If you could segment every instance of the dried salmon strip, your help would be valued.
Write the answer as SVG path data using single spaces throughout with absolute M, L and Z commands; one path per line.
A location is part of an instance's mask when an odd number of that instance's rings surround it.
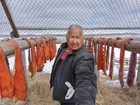
M 30 39 L 24 38 L 22 39 L 26 40 L 30 45 L 31 47 L 32 48 L 28 50 L 28 57 L 29 67 L 28 68 L 30 73 L 31 71 L 31 77 L 33 77 L 36 73 L 37 69 L 37 65 L 36 56 L 35 47 L 33 43 Z
M 15 49 L 15 72 L 14 76 L 15 90 L 15 96 L 16 100 L 20 100 L 24 101 L 25 100 L 27 95 L 26 90 L 26 82 L 24 74 L 24 68 L 22 60 L 21 51 L 18 44 L 14 41 L 12 40 L 10 40 L 11 45 L 13 45 Z
M 127 38 L 125 39 L 124 39 L 120 45 L 120 63 L 119 76 L 120 83 L 122 88 L 124 87 L 124 82 L 123 78 L 124 70 L 124 61 L 125 53 L 125 49 L 126 43 L 127 43 L 131 40 L 133 39 Z
M 129 87 L 132 87 L 134 84 L 135 73 L 137 61 L 137 53 L 133 52 L 131 52 L 130 60 L 129 65 L 129 69 L 127 79 L 127 83 Z
M 104 38 L 103 41 L 104 45 L 103 43 L 103 74 L 106 75 L 107 75 L 106 71 L 107 67 L 107 52 L 106 47 L 107 43 L 110 38 Z
M 0 46 L 0 92 L 1 98 L 13 98 L 14 96 L 14 80 L 9 68 L 6 61 L 4 53 L 2 48 Z
M 88 41 L 88 51 L 91 52 L 93 51 L 92 47 L 91 38 L 89 38 Z
M 44 57 L 44 52 L 42 44 L 38 42 L 37 38 L 30 38 L 35 41 L 37 46 L 37 71 L 42 71 L 42 70 L 44 66 L 43 63 L 44 65 L 44 59 L 45 55 Z
M 114 60 L 113 62 L 114 56 L 114 52 L 115 42 L 120 39 L 122 38 L 115 38 L 112 42 L 111 57 L 110 60 L 109 75 L 107 75 L 111 78 L 109 79 L 112 79 L 113 73 L 113 68 Z

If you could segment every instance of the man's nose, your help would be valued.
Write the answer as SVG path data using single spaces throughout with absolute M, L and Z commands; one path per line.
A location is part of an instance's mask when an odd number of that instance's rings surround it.
M 77 43 L 77 38 L 75 36 L 73 39 L 74 44 L 75 43 Z

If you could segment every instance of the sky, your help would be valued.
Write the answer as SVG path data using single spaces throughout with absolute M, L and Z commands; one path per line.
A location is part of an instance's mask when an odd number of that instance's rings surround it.
M 140 27 L 140 0 L 6 0 L 11 13 L 17 27 L 36 27 L 57 28 L 67 28 L 69 25 L 74 24 L 78 24 L 85 28 L 110 27 L 108 28 L 116 27 L 131 28 L 136 27 Z M 6 32 L 10 28 L 6 25 L 9 24 L 2 7 L 0 3 L 0 14 L 1 12 L 0 19 L 0 27 L 2 27 L 4 31 L 0 32 Z M 98 32 L 102 34 L 103 31 Z M 96 32 L 98 33 L 97 29 Z

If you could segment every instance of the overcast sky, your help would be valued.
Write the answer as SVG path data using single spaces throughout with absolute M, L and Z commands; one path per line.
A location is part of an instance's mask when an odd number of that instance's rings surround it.
M 67 28 L 69 25 L 74 24 L 78 24 L 85 28 L 104 27 L 140 27 L 140 0 L 6 0 L 12 15 L 17 27 L 27 26 L 34 27 L 48 27 Z M 0 4 L 0 13 L 2 13 L 0 16 L 0 26 L 4 25 L 7 21 L 2 8 Z

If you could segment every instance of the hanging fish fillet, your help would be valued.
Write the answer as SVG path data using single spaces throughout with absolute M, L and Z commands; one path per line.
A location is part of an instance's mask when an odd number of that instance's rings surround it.
M 26 82 L 24 74 L 24 68 L 22 60 L 21 51 L 18 44 L 14 41 L 12 40 L 10 40 L 11 45 L 13 45 L 15 49 L 15 72 L 14 76 L 15 88 L 15 97 L 17 100 L 21 100 L 24 101 L 27 95 L 26 90 Z
M 37 46 L 37 71 L 42 71 L 42 70 L 44 66 L 43 63 L 44 65 L 44 58 L 42 57 L 46 57 L 44 55 L 43 47 L 41 43 L 43 42 L 39 43 L 37 39 L 38 38 L 30 38 L 35 41 Z
M 92 47 L 91 38 L 88 38 L 88 51 L 91 52 L 93 51 Z
M 37 46 L 37 52 L 40 52 L 38 53 L 37 53 L 37 57 L 39 54 L 38 67 L 38 71 L 37 69 L 38 72 L 43 70 L 44 66 L 45 61 L 46 63 L 45 58 L 45 53 L 44 44 L 47 45 L 44 43 L 43 45 L 43 39 L 42 38 L 38 38 L 38 39 L 42 39 L 41 40 L 40 44 L 38 41 L 38 45 L 40 46 Z M 36 40 L 37 43 L 37 38 Z
M 106 75 L 107 75 L 106 71 L 107 67 L 107 52 L 106 47 L 107 43 L 110 38 L 104 38 L 103 41 L 104 45 L 103 43 L 103 57 L 102 55 L 103 59 L 102 58 L 103 62 L 102 64 L 103 66 L 103 74 Z
M 111 56 L 110 61 L 109 74 L 110 79 L 112 80 L 113 73 L 113 69 L 114 61 L 113 62 L 114 56 L 114 52 L 115 42 L 121 38 L 117 38 L 113 40 L 112 43 Z
M 132 87 L 134 85 L 135 71 L 137 60 L 137 53 L 131 52 L 130 62 L 129 65 L 129 69 L 127 78 L 127 82 L 128 86 Z
M 103 69 L 103 67 L 102 63 L 103 61 L 102 62 L 103 53 L 103 44 L 101 43 L 97 45 L 99 46 L 98 49 L 98 70 Z
M 13 98 L 14 96 L 14 80 L 12 75 L 7 64 L 4 53 L 2 48 L 0 46 L 0 92 L 1 98 Z
M 121 49 L 120 54 L 120 63 L 119 76 L 120 83 L 122 88 L 124 87 L 124 82 L 123 78 L 124 72 L 124 61 L 125 53 L 125 49 L 126 43 L 127 43 L 131 40 L 133 39 L 127 38 L 125 39 L 124 39 L 120 45 L 120 51 Z
M 43 45 L 44 57 L 44 63 L 46 63 L 47 57 L 46 55 L 47 51 L 47 42 L 46 44 L 47 41 L 45 37 L 41 37 L 43 43 L 42 47 Z
M 40 50 L 41 60 L 40 67 L 40 71 L 42 71 L 44 67 L 44 63 L 46 62 L 45 59 L 45 53 L 44 44 L 42 43 L 39 45 L 41 46 Z M 41 38 L 42 42 L 44 41 L 42 40 Z
M 28 55 L 29 69 L 28 67 L 29 71 L 29 73 L 30 71 L 32 75 L 30 76 L 33 77 L 36 73 L 37 69 L 37 65 L 36 56 L 35 47 L 33 43 L 30 39 L 24 38 L 22 39 L 25 40 L 30 44 L 31 47 L 32 48 L 28 50 Z M 31 51 L 30 52 L 30 50 L 31 50 Z M 32 54 L 30 54 L 30 53 L 31 53 Z M 31 58 L 30 56 L 31 55 Z
M 49 46 L 50 48 L 49 39 L 46 43 L 46 49 L 45 53 L 46 51 L 45 55 L 47 60 L 51 59 L 50 58 L 50 53 L 49 48 L 50 50 Z
M 106 61 L 107 57 L 106 59 L 107 55 L 106 52 L 107 54 L 106 47 L 107 41 L 110 39 L 106 38 L 102 38 L 103 42 L 101 43 L 100 43 L 98 51 L 98 62 L 97 60 L 98 64 L 97 62 L 98 66 L 98 70 L 102 69 L 103 70 L 103 74 L 106 75 L 108 74 L 106 74 L 107 62 L 106 63 L 107 59 Z
M 45 48 L 45 56 L 46 60 L 51 60 L 49 61 L 53 60 L 54 56 L 55 58 L 56 50 L 56 40 L 54 39 L 49 38 L 49 40 L 44 43 L 46 43 Z

